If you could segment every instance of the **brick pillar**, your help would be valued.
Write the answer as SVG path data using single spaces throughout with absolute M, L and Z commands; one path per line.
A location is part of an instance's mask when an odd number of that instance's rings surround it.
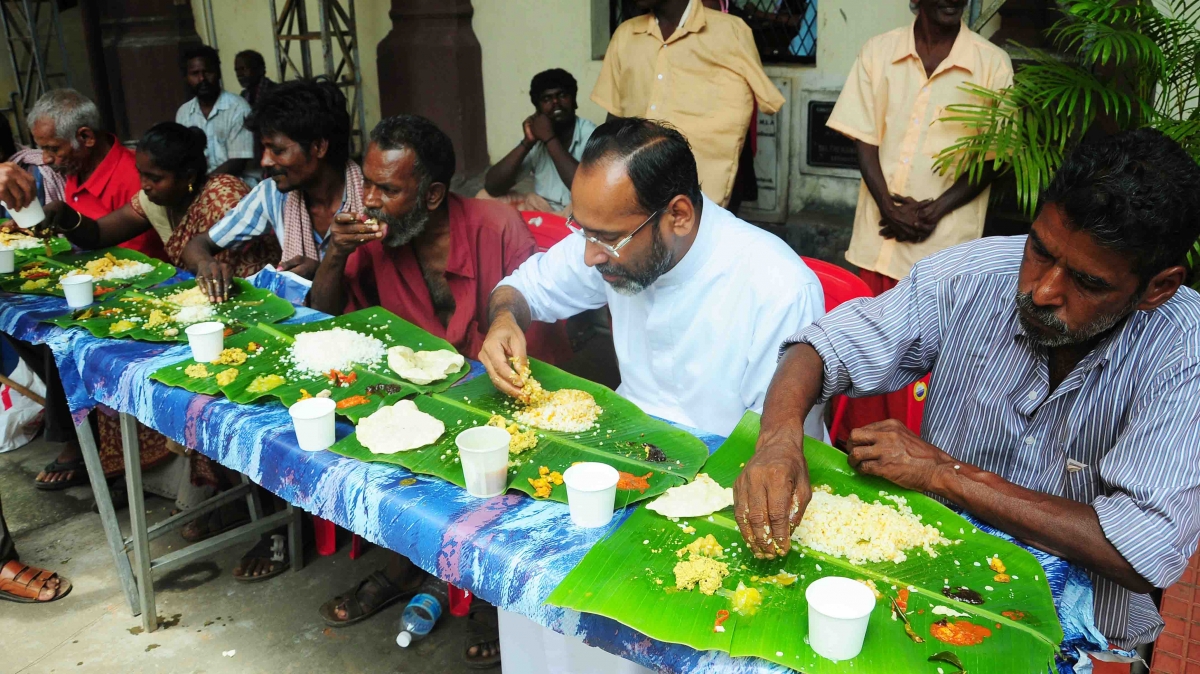
M 120 140 L 136 140 L 154 123 L 173 120 L 178 107 L 190 97 L 179 66 L 180 57 L 185 49 L 202 41 L 195 29 L 190 0 L 104 0 L 100 2 L 84 2 L 91 7 L 84 17 L 98 103 Z
M 384 117 L 404 113 L 421 115 L 430 119 L 449 135 L 455 146 L 458 174 L 469 174 L 486 168 L 488 161 L 480 45 L 471 27 L 473 10 L 470 0 L 393 0 L 389 14 L 393 24 L 392 30 L 378 45 L 377 56 L 381 112 Z

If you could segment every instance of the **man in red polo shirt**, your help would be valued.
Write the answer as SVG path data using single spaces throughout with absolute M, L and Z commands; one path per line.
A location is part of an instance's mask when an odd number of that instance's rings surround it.
M 465 356 L 476 359 L 488 328 L 488 297 L 498 283 L 536 252 L 536 243 L 518 212 L 501 202 L 465 198 L 448 193 L 456 161 L 451 140 L 428 119 L 405 115 L 384 119 L 374 128 L 364 159 L 363 214 L 339 214 L 332 225 L 330 243 L 315 276 L 308 304 L 331 315 L 378 305 L 452 343 Z M 393 603 L 409 599 L 418 589 L 425 574 L 397 553 L 385 569 L 370 575 L 354 588 L 324 604 L 320 612 L 326 623 L 334 627 L 355 623 Z M 476 607 L 463 656 L 475 667 L 499 664 L 499 644 L 494 607 Z M 536 324 L 538 357 L 552 361 L 570 354 L 564 329 L 558 324 Z
M 46 93 L 36 102 L 27 119 L 34 141 L 43 154 L 44 163 L 66 178 L 64 193 L 66 203 L 86 217 L 96 220 L 128 204 L 140 189 L 140 179 L 135 163 L 134 153 L 122 145 L 114 135 L 104 130 L 98 109 L 92 101 L 73 89 L 57 89 Z M 152 229 L 125 242 L 122 246 L 165 261 L 166 257 L 160 236 Z

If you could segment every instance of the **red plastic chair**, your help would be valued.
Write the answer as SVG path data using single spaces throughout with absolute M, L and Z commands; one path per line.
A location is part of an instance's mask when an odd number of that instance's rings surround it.
M 533 211 L 522 211 L 521 214 L 534 238 L 540 252 L 544 252 L 557 243 L 571 234 L 571 230 L 566 226 L 566 217 L 550 213 Z
M 803 261 L 816 275 L 821 283 L 825 299 L 825 309 L 827 313 L 846 301 L 862 297 L 872 297 L 873 293 L 863 280 L 851 272 L 834 264 L 813 258 L 803 257 Z M 832 435 L 839 427 L 844 419 L 849 401 L 845 396 L 835 396 L 831 402 L 833 412 L 830 430 Z

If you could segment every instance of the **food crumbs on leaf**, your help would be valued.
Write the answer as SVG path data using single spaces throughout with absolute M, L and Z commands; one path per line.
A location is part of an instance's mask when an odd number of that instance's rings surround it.
M 966 621 L 952 622 L 947 619 L 943 619 L 934 623 L 930 627 L 930 632 L 933 637 L 945 643 L 961 646 L 971 646 L 981 644 L 985 638 L 991 636 L 992 633 L 990 629 Z
M 287 380 L 282 376 L 274 374 L 269 374 L 256 377 L 246 389 L 248 393 L 259 394 L 266 393 L 273 389 L 286 383 Z M 323 397 L 319 393 L 317 397 Z
M 998 556 L 994 556 L 988 560 L 988 564 L 991 569 L 998 574 L 1003 574 L 1006 572 L 1006 568 L 1004 564 Z
M 649 472 L 640 477 L 623 471 L 619 471 L 619 479 L 617 485 L 617 490 L 636 490 L 643 494 L 649 488 L 648 478 L 652 477 L 653 473 Z
M 345 409 L 370 403 L 371 401 L 371 397 L 367 395 L 354 395 L 337 402 L 335 406 L 338 409 Z
M 981 595 L 977 592 L 964 586 L 954 589 L 947 587 L 942 588 L 942 594 L 948 598 L 972 605 L 982 605 L 984 601 Z M 984 589 L 992 589 L 988 587 Z
M 555 471 L 551 471 L 545 465 L 538 468 L 539 476 L 537 479 L 531 478 L 527 478 L 528 481 L 535 490 L 534 497 L 544 499 L 549 497 L 555 485 L 563 485 L 563 479 L 561 473 Z
M 309 399 L 313 397 L 307 390 L 302 388 L 300 391 L 301 395 L 299 400 L 304 400 Z
M 907 608 L 910 594 L 909 590 L 907 588 L 899 590 L 898 594 L 897 603 L 902 611 L 907 611 Z
M 718 633 L 726 631 L 722 625 L 730 616 L 729 611 L 722 609 L 717 611 L 713 631 Z
M 1001 583 L 1010 583 L 1011 577 L 1007 574 L 1003 573 L 999 573 L 994 576 L 994 581 Z
M 1011 620 L 1018 622 L 1024 619 L 1027 615 L 1023 612 L 1018 610 L 1010 610 L 1008 611 L 1003 611 L 1001 615 Z
M 245 363 L 247 359 L 247 355 L 241 348 L 231 347 L 222 350 L 216 360 L 212 361 L 212 364 L 225 365 L 240 365 Z
M 224 330 L 223 335 L 224 337 L 228 337 L 233 335 L 233 329 L 228 327 Z
M 207 378 L 210 374 L 204 364 L 196 363 L 197 364 L 190 365 L 185 368 L 185 374 L 192 378 Z
M 233 382 L 237 377 L 239 371 L 235 368 L 229 368 L 216 375 L 216 381 L 219 386 L 227 386 Z

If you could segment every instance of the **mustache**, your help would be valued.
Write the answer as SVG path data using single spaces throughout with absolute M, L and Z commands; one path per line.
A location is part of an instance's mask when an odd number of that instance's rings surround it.
M 1069 335 L 1070 329 L 1065 322 L 1060 319 L 1052 308 L 1039 306 L 1032 300 L 1032 293 L 1024 293 L 1018 292 L 1016 298 L 1017 305 L 1025 314 L 1029 318 L 1049 331 L 1061 336 Z

